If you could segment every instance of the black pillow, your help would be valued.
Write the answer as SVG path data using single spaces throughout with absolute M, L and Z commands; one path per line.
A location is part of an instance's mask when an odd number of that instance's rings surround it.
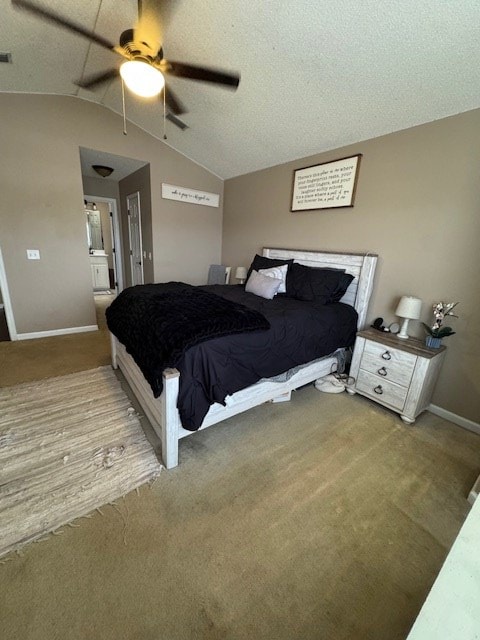
M 340 278 L 338 287 L 332 296 L 331 302 L 339 302 L 346 292 L 351 282 L 353 281 L 354 277 L 352 274 L 347 273 L 343 273 L 341 278 Z
M 353 279 L 353 275 L 346 274 L 344 270 L 324 268 L 315 268 L 295 263 L 290 268 L 287 275 L 286 286 L 286 295 L 303 301 L 314 301 L 319 304 L 325 304 L 339 301 L 343 296 L 350 283 Z
M 281 266 L 286 264 L 291 265 L 294 263 L 293 259 L 273 259 L 261 256 L 256 254 L 253 260 L 247 273 L 247 281 L 250 276 L 253 269 L 254 270 L 258 271 L 261 269 L 266 269 Z

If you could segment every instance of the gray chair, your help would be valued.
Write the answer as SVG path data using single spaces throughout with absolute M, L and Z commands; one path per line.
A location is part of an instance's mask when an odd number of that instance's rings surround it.
M 231 268 L 223 265 L 212 264 L 209 268 L 207 284 L 209 285 L 220 284 L 227 284 L 229 283 Z

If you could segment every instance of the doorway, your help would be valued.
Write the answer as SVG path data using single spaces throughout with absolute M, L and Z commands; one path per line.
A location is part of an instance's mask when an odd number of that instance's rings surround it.
M 108 224 L 101 224 L 101 233 L 104 238 L 108 233 L 108 245 L 112 255 L 111 263 L 113 271 L 113 277 L 109 279 L 110 288 L 114 289 L 116 295 L 124 289 L 124 283 L 122 263 L 122 247 L 120 231 L 120 224 L 117 203 L 116 199 L 106 197 L 91 195 L 84 195 L 84 198 L 87 203 L 105 203 L 108 207 Z M 105 250 L 104 243 L 101 249 Z
M 148 162 L 86 148 L 80 146 L 80 155 L 84 198 L 96 202 L 99 209 L 106 207 L 105 202 L 111 202 L 112 208 L 111 222 L 115 239 L 115 277 L 117 293 L 134 284 L 153 281 L 153 247 L 150 166 Z M 98 164 L 112 169 L 110 176 L 99 178 L 94 169 Z M 106 230 L 110 222 L 107 218 L 104 226 Z M 109 254 L 114 255 L 109 246 Z M 131 216 L 127 215 L 130 208 Z M 92 270 L 92 281 L 94 275 Z
M 0 341 L 4 341 L 17 340 L 17 333 L 13 313 L 9 291 L 3 259 L 2 252 L 0 246 Z

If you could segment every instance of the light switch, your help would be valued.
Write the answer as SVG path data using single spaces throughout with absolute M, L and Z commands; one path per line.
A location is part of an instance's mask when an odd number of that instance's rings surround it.
M 146 251 L 143 251 L 143 258 L 146 259 Z
M 148 256 L 149 260 L 152 260 L 152 253 L 150 252 L 149 251 Z
M 27 259 L 32 260 L 39 260 L 40 258 L 40 254 L 39 250 L 33 249 L 28 249 L 27 252 Z

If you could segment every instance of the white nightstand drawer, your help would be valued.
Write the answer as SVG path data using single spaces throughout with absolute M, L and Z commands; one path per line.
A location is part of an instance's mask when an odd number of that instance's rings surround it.
M 393 348 L 387 347 L 377 342 L 366 340 L 360 368 L 403 386 L 408 387 L 410 383 L 416 363 L 417 357 L 410 353 Z
M 407 388 L 386 380 L 380 376 L 368 372 L 361 369 L 358 374 L 358 378 L 355 385 L 357 390 L 367 395 L 381 403 L 386 404 L 400 411 L 403 409 L 408 390 Z

